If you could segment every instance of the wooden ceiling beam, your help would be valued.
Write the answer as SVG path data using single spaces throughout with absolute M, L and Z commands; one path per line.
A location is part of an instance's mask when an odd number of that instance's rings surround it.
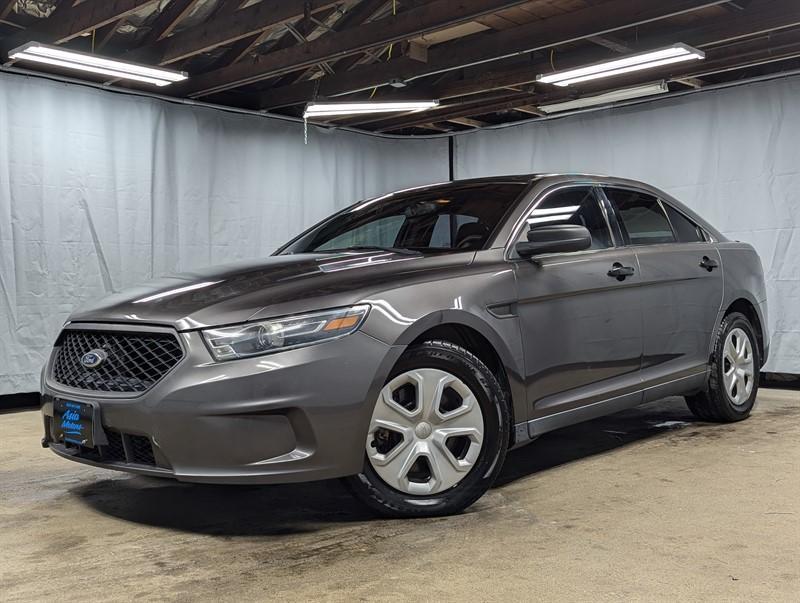
M 630 0 L 609 0 L 601 4 L 496 32 L 481 34 L 442 44 L 430 49 L 427 64 L 405 57 L 399 57 L 386 63 L 355 68 L 349 72 L 330 77 L 324 77 L 319 83 L 318 95 L 323 96 L 337 96 L 385 85 L 394 78 L 407 81 L 442 72 L 556 46 L 659 20 L 721 3 L 725 0 L 666 0 L 656 3 L 636 3 L 633 8 Z M 312 97 L 317 82 L 303 83 L 267 91 L 262 94 L 260 105 L 264 108 L 274 108 L 306 102 Z
M 18 0 L 0 0 L 0 19 L 3 19 L 10 14 L 13 8 L 16 4 Z
M 492 102 L 474 101 L 468 103 L 444 106 L 438 109 L 425 112 L 425 115 L 411 113 L 390 119 L 384 119 L 379 122 L 368 122 L 374 127 L 375 131 L 384 132 L 412 127 L 421 123 L 446 121 L 511 110 L 518 106 L 528 105 L 537 100 L 540 96 L 527 92 L 515 92 L 499 97 Z
M 618 53 L 626 53 L 631 51 L 630 47 L 619 39 L 609 36 L 592 36 L 586 39 L 593 43 Z
M 320 37 L 310 42 L 263 55 L 251 63 L 239 63 L 228 68 L 202 75 L 187 82 L 184 89 L 193 98 L 252 83 L 327 61 L 341 58 L 373 48 L 383 46 L 472 20 L 478 16 L 488 14 L 501 9 L 522 4 L 528 0 L 434 0 L 422 6 L 388 17 L 345 30 Z
M 146 34 L 141 43 L 142 47 L 152 44 L 169 35 L 180 22 L 184 18 L 186 18 L 201 0 L 171 0 L 154 21 L 149 32 Z
M 735 41 L 800 25 L 800 4 L 795 0 L 762 0 L 749 6 L 747 10 L 737 11 L 723 18 L 716 18 L 696 27 L 671 26 L 637 41 L 631 48 L 637 50 L 644 50 L 666 45 L 679 41 L 689 43 L 699 48 Z
M 385 5 L 393 0 L 363 0 L 344 15 L 340 23 L 336 23 L 336 31 L 341 31 L 361 25 L 371 19 L 383 9 Z M 332 66 L 336 72 L 347 71 L 363 57 L 358 54 L 354 54 L 336 61 Z
M 449 122 L 473 128 L 478 128 L 485 127 L 487 124 L 484 122 L 468 117 L 456 117 L 446 120 Z
M 220 4 L 214 13 L 212 18 L 218 18 L 227 16 L 241 9 L 247 2 L 247 0 L 222 0 Z
M 694 89 L 699 89 L 705 86 L 706 84 L 703 80 L 693 77 L 684 78 L 676 79 L 675 81 L 681 84 L 685 85 Z
M 34 27 L 20 32 L 0 41 L 0 54 L 5 54 L 8 50 L 32 40 L 44 43 L 60 44 L 86 33 L 112 23 L 137 11 L 150 4 L 154 4 L 156 0 L 85 0 L 78 5 L 68 6 L 58 12 L 58 18 L 49 17 Z
M 762 40 L 744 43 L 735 48 L 726 47 L 709 53 L 709 58 L 701 63 L 667 66 L 662 69 L 648 72 L 646 78 L 642 80 L 642 74 L 634 74 L 606 81 L 599 81 L 579 89 L 553 89 L 543 92 L 509 93 L 506 98 L 496 98 L 489 102 L 479 100 L 443 105 L 436 109 L 422 113 L 405 115 L 379 121 L 374 120 L 360 124 L 370 123 L 379 131 L 389 131 L 413 127 L 418 123 L 450 120 L 454 118 L 469 117 L 531 105 L 536 106 L 590 96 L 659 80 L 680 81 L 717 74 L 800 57 L 800 34 L 791 32 L 780 39 L 766 42 Z
M 215 61 L 210 67 L 203 70 L 203 72 L 209 71 L 232 64 L 246 57 L 268 34 L 268 30 L 238 40 L 231 45 L 220 58 Z M 212 18 L 220 18 L 228 15 L 242 8 L 246 1 L 236 0 L 225 4 L 223 3 Z
M 434 123 L 419 124 L 421 125 L 419 127 L 443 133 L 452 132 L 453 128 L 441 125 Z
M 715 21 L 714 25 L 682 30 L 682 41 L 700 48 L 710 47 L 724 41 L 741 43 L 746 33 L 755 31 L 761 34 L 767 31 L 778 32 L 793 26 L 800 26 L 800 9 L 794 0 L 783 0 L 779 2 L 773 2 L 770 10 L 752 14 L 743 13 Z M 549 59 L 538 62 L 473 73 L 464 79 L 451 81 L 424 90 L 425 95 L 441 100 L 451 98 L 472 95 L 508 87 L 529 85 L 535 82 L 537 75 L 551 71 Z M 565 69 L 577 67 L 605 58 L 612 58 L 616 55 L 600 56 L 593 50 L 579 49 L 556 56 L 558 69 Z M 665 34 L 659 33 L 654 36 L 640 38 L 638 50 L 656 48 L 664 43 Z M 408 89 L 378 96 L 383 100 L 398 99 L 421 96 L 421 92 Z
M 175 62 L 265 31 L 270 28 L 296 20 L 307 14 L 314 14 L 336 5 L 339 0 L 281 0 L 277 1 L 262 2 L 237 10 L 218 18 L 160 40 L 152 44 L 138 48 L 127 55 L 127 58 L 148 60 L 163 65 Z
M 101 51 L 111 40 L 115 36 L 118 29 L 121 26 L 125 23 L 126 19 L 123 18 L 105 25 L 94 31 L 93 50 L 95 52 Z
M 515 111 L 536 116 L 537 117 L 542 117 L 547 115 L 537 107 L 530 105 L 520 105 L 522 106 L 513 107 Z

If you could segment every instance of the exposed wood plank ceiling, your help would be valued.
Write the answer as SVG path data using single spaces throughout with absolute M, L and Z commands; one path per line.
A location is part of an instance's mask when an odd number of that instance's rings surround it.
M 188 71 L 190 79 L 158 92 L 233 106 L 300 116 L 306 103 L 315 99 L 364 100 L 440 99 L 440 108 L 422 113 L 337 118 L 329 123 L 378 131 L 411 134 L 458 131 L 541 116 L 540 105 L 665 80 L 672 91 L 691 89 L 800 68 L 800 0 L 661 0 L 652 3 L 633 0 L 274 0 L 0 0 L 0 53 L 4 61 L 9 49 L 32 40 Z M 680 41 L 705 50 L 707 59 L 560 88 L 535 82 L 539 74 L 665 46 Z

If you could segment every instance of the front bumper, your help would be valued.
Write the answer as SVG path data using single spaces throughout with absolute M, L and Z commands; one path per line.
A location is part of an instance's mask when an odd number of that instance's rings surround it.
M 281 483 L 332 478 L 355 474 L 362 469 L 366 434 L 373 405 L 389 371 L 404 349 L 388 345 L 360 332 L 338 340 L 259 357 L 218 363 L 212 360 L 198 332 L 179 333 L 186 352 L 181 362 L 149 391 L 133 398 L 70 389 L 50 380 L 51 366 L 45 368 L 42 411 L 45 429 L 45 444 L 62 457 L 93 465 L 137 473 L 173 477 L 182 481 L 214 483 Z M 109 436 L 109 447 L 85 449 L 53 440 L 53 398 L 90 402 L 98 406 L 103 431 Z M 100 325 L 106 329 L 123 329 L 112 325 Z

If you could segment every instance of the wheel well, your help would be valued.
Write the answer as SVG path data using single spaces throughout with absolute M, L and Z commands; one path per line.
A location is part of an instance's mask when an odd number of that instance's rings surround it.
M 456 324 L 442 324 L 432 328 L 418 336 L 410 345 L 417 344 L 432 340 L 442 340 L 450 342 L 464 348 L 480 359 L 492 372 L 498 380 L 503 390 L 505 398 L 508 404 L 511 417 L 511 440 L 510 444 L 514 444 L 514 408 L 509 380 L 504 365 L 493 345 L 479 332 L 468 326 Z
M 763 360 L 764 351 L 763 330 L 757 311 L 751 302 L 743 298 L 739 298 L 730 305 L 725 312 L 725 316 L 735 312 L 741 313 L 746 316 L 752 325 L 755 331 L 759 352 L 759 357 Z

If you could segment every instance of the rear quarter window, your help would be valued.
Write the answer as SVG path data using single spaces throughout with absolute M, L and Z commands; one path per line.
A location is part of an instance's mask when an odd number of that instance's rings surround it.
M 688 218 L 668 204 L 661 202 L 666 211 L 678 241 L 683 242 L 703 242 L 706 240 L 702 228 L 693 222 Z

